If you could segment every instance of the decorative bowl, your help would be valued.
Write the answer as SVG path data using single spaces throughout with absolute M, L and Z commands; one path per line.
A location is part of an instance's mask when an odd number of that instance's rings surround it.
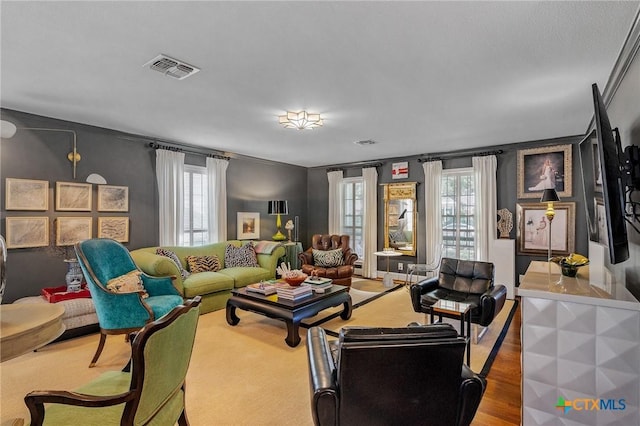
M 284 280 L 291 286 L 299 286 L 307 279 L 308 275 L 306 274 L 301 274 L 294 277 L 285 277 Z

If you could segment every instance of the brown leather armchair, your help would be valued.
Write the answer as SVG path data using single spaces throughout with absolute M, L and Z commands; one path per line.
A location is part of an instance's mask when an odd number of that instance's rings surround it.
M 318 276 L 332 279 L 334 284 L 342 285 L 351 287 L 351 278 L 354 272 L 354 262 L 358 259 L 358 255 L 352 252 L 349 243 L 350 236 L 346 235 L 326 235 L 316 234 L 312 236 L 312 242 L 311 247 L 304 252 L 297 255 L 301 262 L 301 271 L 309 275 L 315 270 Z M 319 266 L 314 263 L 313 249 L 326 251 L 331 250 L 341 249 L 343 253 L 341 265 L 329 267 L 325 266 Z
M 463 355 L 466 345 L 466 339 L 458 336 L 456 330 L 448 323 L 402 328 L 381 328 L 347 327 L 342 329 L 338 340 L 329 342 L 323 329 L 319 327 L 311 327 L 307 333 L 307 350 L 309 369 L 312 417 L 315 425 L 434 425 L 461 426 L 470 424 L 476 412 L 485 389 L 486 381 L 463 364 Z

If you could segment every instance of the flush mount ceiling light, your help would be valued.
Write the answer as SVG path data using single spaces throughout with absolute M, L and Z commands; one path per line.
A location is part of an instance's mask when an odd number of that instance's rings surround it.
M 288 112 L 284 115 L 279 115 L 279 123 L 286 128 L 294 128 L 300 130 L 312 129 L 323 125 L 323 121 L 319 113 L 309 113 L 305 110 L 298 112 Z

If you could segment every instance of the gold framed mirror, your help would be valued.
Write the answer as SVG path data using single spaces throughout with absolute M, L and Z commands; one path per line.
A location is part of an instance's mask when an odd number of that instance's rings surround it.
M 405 255 L 412 256 L 416 256 L 416 237 L 417 219 L 416 196 L 416 182 L 406 182 L 404 183 L 395 183 L 383 184 L 384 192 L 384 224 L 385 248 L 392 248 L 403 253 Z

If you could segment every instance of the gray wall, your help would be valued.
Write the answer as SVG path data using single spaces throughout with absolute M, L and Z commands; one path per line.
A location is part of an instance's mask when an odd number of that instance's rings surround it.
M 77 134 L 77 148 L 82 157 L 77 166 L 77 179 L 72 179 L 72 166 L 66 157 L 72 149 L 72 133 L 28 130 L 19 130 L 13 138 L 1 140 L 0 179 L 2 183 L 0 191 L 4 195 L 5 177 L 45 180 L 49 181 L 49 210 L 44 212 L 5 211 L 5 196 L 0 196 L 2 205 L 1 218 L 23 216 L 48 216 L 50 220 L 50 247 L 15 249 L 8 250 L 7 275 L 7 288 L 3 302 L 7 303 L 24 296 L 39 294 L 42 288 L 64 285 L 66 266 L 62 260 L 68 255 L 55 249 L 55 218 L 62 216 L 93 216 L 93 235 L 97 236 L 97 216 L 128 216 L 130 220 L 130 240 L 125 245 L 130 249 L 158 245 L 158 200 L 155 176 L 155 151 L 147 146 L 149 140 L 106 129 L 53 119 L 15 111 L 2 109 L 2 118 L 14 122 L 18 128 L 33 127 L 74 130 Z M 267 199 L 284 199 L 289 201 L 290 216 L 283 217 L 283 223 L 294 215 L 306 218 L 306 203 L 307 173 L 305 168 L 264 161 L 247 157 L 231 158 L 227 172 L 228 208 L 228 238 L 236 238 L 236 220 L 238 211 L 259 212 L 261 216 L 260 238 L 269 239 L 275 232 L 275 217 L 267 215 Z M 89 173 L 97 173 L 105 177 L 108 184 L 129 186 L 129 213 L 97 213 L 96 185 L 93 186 L 93 212 L 56 212 L 55 207 L 55 183 L 60 181 L 69 182 L 84 182 Z M 186 155 L 185 163 L 204 165 L 205 157 L 200 155 Z M 0 220 L 0 234 L 6 235 L 5 220 Z
M 497 182 L 498 191 L 497 198 L 497 208 L 508 208 L 514 215 L 514 223 L 516 220 L 516 206 L 518 202 L 527 203 L 537 202 L 535 199 L 517 200 L 517 150 L 519 149 L 550 145 L 573 144 L 573 197 L 562 198 L 562 202 L 576 202 L 576 212 L 575 252 L 588 254 L 588 241 L 586 235 L 582 230 L 586 229 L 585 214 L 582 198 L 582 187 L 578 160 L 577 143 L 581 140 L 581 136 L 570 136 L 568 137 L 514 144 L 497 147 L 487 147 L 487 150 L 501 149 L 503 153 L 498 155 Z M 397 271 L 397 262 L 410 263 L 426 263 L 426 251 L 424 186 L 425 178 L 422 166 L 418 161 L 419 156 L 402 158 L 388 159 L 381 161 L 382 166 L 378 167 L 378 180 L 380 184 L 394 182 L 391 173 L 392 163 L 400 161 L 409 161 L 409 175 L 407 179 L 395 180 L 395 182 L 418 182 L 417 201 L 418 210 L 417 257 L 405 256 L 390 259 L 391 271 Z M 317 224 L 309 234 L 327 232 L 328 214 L 328 192 L 327 167 L 309 169 L 308 178 L 308 203 L 309 223 Z M 383 211 L 383 196 L 382 187 L 378 188 L 378 250 L 384 246 Z M 467 168 L 472 166 L 472 156 L 465 156 L 443 160 L 443 169 Z M 531 260 L 544 260 L 547 256 L 537 257 L 526 255 L 516 255 L 516 274 L 524 274 Z M 344 166 L 344 177 L 361 176 L 361 167 Z M 379 271 L 386 269 L 386 259 L 377 259 Z M 516 222 L 509 238 L 516 239 L 517 223 Z

